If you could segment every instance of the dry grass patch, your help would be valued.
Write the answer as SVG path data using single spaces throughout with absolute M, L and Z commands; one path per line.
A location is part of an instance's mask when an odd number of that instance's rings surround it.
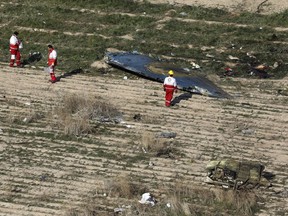
M 82 206 L 78 209 L 69 209 L 65 212 L 64 216 L 98 216 L 109 216 L 112 214 L 100 208 L 98 203 L 95 201 L 90 201 Z
M 109 191 L 107 195 L 111 199 L 119 198 L 119 203 L 115 205 L 115 209 L 117 206 L 122 206 L 122 211 L 118 214 L 113 215 L 134 216 L 134 215 L 143 216 L 152 216 L 156 215 L 167 216 L 184 216 L 188 215 L 192 216 L 205 215 L 209 216 L 220 215 L 226 216 L 231 215 L 241 215 L 250 216 L 255 215 L 258 209 L 257 205 L 258 197 L 251 191 L 239 191 L 216 189 L 210 189 L 192 186 L 191 184 L 185 184 L 182 182 L 177 182 L 174 184 L 167 187 L 167 185 L 159 189 L 161 191 L 156 198 L 157 203 L 153 206 L 146 204 L 140 204 L 138 201 L 143 193 L 148 191 L 147 188 L 134 185 L 132 179 L 127 176 L 120 176 L 106 181 L 105 185 L 106 191 Z M 82 210 L 70 210 L 65 216 L 80 216 L 101 215 L 100 208 L 97 204 L 98 196 L 94 201 L 90 201 L 83 205 Z M 107 213 L 112 210 L 106 210 L 103 214 Z M 124 199 L 129 199 L 129 201 L 124 201 Z M 110 212 L 111 216 L 114 213 Z
M 105 188 L 108 193 L 107 195 L 111 197 L 118 197 L 131 199 L 132 198 L 135 196 L 138 196 L 145 191 L 145 188 L 144 187 L 142 188 L 134 182 L 132 180 L 129 176 L 125 175 L 121 175 L 111 179 L 108 179 L 105 183 Z
M 145 151 L 152 153 L 154 156 L 159 157 L 173 158 L 174 159 L 182 154 L 175 148 L 175 140 L 170 140 L 167 138 L 159 137 L 155 136 L 152 132 L 146 132 L 148 131 L 142 133 L 140 147 Z
M 167 146 L 164 139 L 156 138 L 154 134 L 152 132 L 148 132 L 146 131 L 142 134 L 141 139 L 141 144 L 140 144 L 142 148 L 143 148 L 147 151 L 153 152 L 157 152 L 163 149 Z
M 179 182 L 172 187 L 168 190 L 167 194 L 167 199 L 170 204 L 174 215 L 214 215 L 221 212 L 221 215 L 254 215 L 258 209 L 257 205 L 258 197 L 254 192 L 250 191 L 240 191 L 217 189 L 207 189 L 199 187 L 196 188 Z
M 95 122 L 115 122 L 120 121 L 122 115 L 113 105 L 108 102 L 102 100 L 98 98 L 89 97 L 84 95 L 71 94 L 63 97 L 63 102 L 55 108 L 54 113 L 57 118 L 57 123 L 66 135 L 74 135 L 76 136 L 85 135 L 93 132 L 93 130 Z
M 9 113 L 6 117 L 6 122 L 10 124 L 15 124 L 13 123 L 20 124 L 25 124 L 32 123 L 36 122 L 44 117 L 43 113 L 38 112 L 33 109 L 30 109 L 30 110 L 26 112 L 22 112 L 17 114 L 13 113 Z

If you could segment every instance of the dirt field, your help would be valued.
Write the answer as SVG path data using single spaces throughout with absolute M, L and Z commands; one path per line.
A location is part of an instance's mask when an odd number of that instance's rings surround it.
M 153 184 L 165 185 L 181 176 L 181 181 L 209 188 L 203 182 L 205 175 L 205 165 L 212 157 L 232 157 L 242 159 L 251 159 L 263 162 L 269 171 L 276 175 L 272 188 L 264 190 L 265 204 L 268 209 L 266 215 L 276 215 L 280 212 L 287 212 L 287 180 L 288 176 L 287 171 L 287 123 L 288 119 L 287 96 L 276 95 L 277 90 L 288 84 L 288 80 L 251 80 L 235 79 L 235 86 L 226 86 L 224 81 L 221 86 L 236 98 L 231 100 L 219 100 L 197 95 L 187 100 L 183 100 L 172 108 L 164 107 L 164 94 L 160 84 L 142 79 L 121 79 L 111 76 L 86 77 L 80 74 L 66 78 L 55 84 L 47 83 L 48 76 L 39 70 L 27 69 L 11 69 L 2 63 L 1 68 L 0 105 L 2 122 L 0 135 L 1 145 L 1 188 L 0 215 L 63 215 L 66 210 L 81 203 L 86 195 L 93 193 L 98 199 L 99 208 L 111 210 L 122 204 L 136 201 L 108 199 L 102 195 L 109 193 L 104 186 L 108 176 L 113 177 L 122 174 L 137 176 L 141 179 L 146 179 L 151 191 L 160 196 L 159 191 L 149 183 L 149 179 L 153 179 Z M 73 93 L 105 98 L 117 106 L 124 114 L 124 123 L 116 127 L 112 127 L 110 133 L 91 137 L 92 144 L 88 145 L 83 142 L 46 138 L 42 133 L 59 135 L 60 132 L 50 126 L 51 119 L 44 118 L 34 123 L 25 124 L 25 120 L 40 109 L 47 112 L 65 96 Z M 141 134 L 148 132 L 156 134 L 164 131 L 176 132 L 177 147 L 183 156 L 175 158 L 167 158 L 155 157 L 150 159 L 154 166 L 139 162 L 127 167 L 126 161 L 117 161 L 117 155 L 137 156 L 143 151 L 139 146 Z M 115 159 L 107 159 L 101 155 L 93 157 L 81 152 L 95 152 L 100 151 L 114 155 Z M 12 119 L 24 122 L 15 128 L 11 128 Z M 139 113 L 143 119 L 138 122 L 132 118 Z M 258 190 L 259 195 L 263 192 Z
M 129 198 L 112 196 L 111 185 L 123 177 L 137 179 L 147 188 L 147 192 L 155 194 L 161 205 L 167 202 L 162 189 L 176 182 L 201 188 L 210 189 L 214 187 L 203 183 L 206 176 L 205 167 L 208 161 L 214 158 L 232 157 L 236 159 L 259 161 L 265 165 L 267 171 L 276 176 L 272 181 L 273 186 L 268 189 L 258 189 L 253 192 L 262 199 L 260 204 L 263 209 L 259 215 L 288 215 L 288 174 L 287 170 L 288 152 L 287 141 L 288 127 L 288 96 L 278 94 L 280 90 L 287 89 L 288 77 L 281 80 L 261 79 L 223 78 L 213 77 L 213 81 L 233 96 L 233 99 L 219 100 L 195 94 L 187 100 L 182 100 L 171 108 L 164 107 L 164 93 L 161 84 L 123 73 L 111 68 L 109 73 L 91 77 L 84 74 L 78 74 L 64 78 L 54 84 L 48 83 L 48 74 L 37 68 L 9 68 L 7 62 L 0 62 L 0 164 L 1 168 L 0 183 L 0 216 L 25 215 L 34 216 L 63 215 L 73 208 L 83 208 L 92 198 L 101 215 L 112 215 L 115 208 L 129 209 L 131 205 L 139 205 L 141 194 Z M 58 127 L 57 116 L 50 114 L 54 107 L 60 104 L 66 96 L 72 94 L 93 98 L 102 98 L 114 105 L 123 113 L 123 121 L 118 124 L 108 124 L 97 127 L 95 133 L 84 137 L 66 138 Z M 144 137 L 149 140 L 148 134 L 156 135 L 162 132 L 174 132 L 178 135 L 173 139 L 166 138 L 177 150 L 173 157 L 153 156 L 149 161 L 138 159 L 145 156 L 145 150 L 141 146 Z M 255 11 L 262 1 L 212 1 L 163 1 L 157 0 L 153 2 L 195 4 L 211 6 L 226 6 L 236 11 L 239 5 L 248 10 Z M 288 1 L 267 1 L 271 10 L 279 11 L 288 7 Z M 185 94 L 180 91 L 175 96 Z M 142 117 L 136 121 L 135 115 Z M 57 71 L 58 77 L 61 71 Z

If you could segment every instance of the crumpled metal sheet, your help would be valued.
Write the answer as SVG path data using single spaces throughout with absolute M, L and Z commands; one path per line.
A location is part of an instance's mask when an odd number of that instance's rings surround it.
M 106 63 L 113 66 L 143 77 L 152 80 L 163 83 L 168 71 L 171 70 L 175 71 L 174 76 L 177 82 L 178 89 L 189 92 L 219 98 L 230 98 L 231 96 L 208 79 L 194 71 L 190 71 L 189 69 L 185 68 L 178 67 L 168 62 L 163 61 L 135 52 L 107 52 L 105 58 L 106 56 Z

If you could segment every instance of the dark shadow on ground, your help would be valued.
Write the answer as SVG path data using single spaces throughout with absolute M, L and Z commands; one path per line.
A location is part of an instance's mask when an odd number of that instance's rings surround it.
M 176 97 L 171 101 L 171 105 L 173 106 L 177 104 L 178 102 L 179 104 L 181 100 L 189 100 L 187 99 L 192 98 L 192 93 L 185 92 L 187 93 L 184 93 Z
M 81 69 L 75 69 L 75 70 L 65 73 L 60 76 L 57 77 L 57 82 L 61 80 L 63 78 L 69 77 L 83 72 L 83 70 Z

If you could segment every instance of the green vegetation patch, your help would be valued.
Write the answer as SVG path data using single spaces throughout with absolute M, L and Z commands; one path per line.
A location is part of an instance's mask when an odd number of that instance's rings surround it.
M 47 56 L 47 44 L 52 43 L 58 51 L 59 61 L 58 70 L 70 71 L 79 68 L 93 71 L 90 65 L 95 61 L 103 58 L 108 48 L 114 48 L 119 50 L 130 51 L 136 50 L 145 54 L 166 55 L 176 59 L 195 59 L 205 73 L 222 73 L 227 60 L 237 65 L 234 69 L 238 71 L 235 76 L 249 76 L 248 70 L 251 65 L 265 63 L 271 66 L 276 62 L 280 65 L 272 70 L 273 78 L 281 78 L 287 75 L 287 49 L 282 44 L 288 42 L 288 31 L 275 31 L 275 27 L 288 28 L 287 11 L 277 14 L 265 15 L 250 13 L 233 14 L 225 10 L 192 6 L 178 6 L 166 4 L 151 4 L 147 1 L 142 2 L 125 0 L 120 2 L 115 0 L 77 1 L 60 1 L 52 0 L 39 2 L 35 0 L 24 0 L 15 5 L 5 0 L 1 9 L 0 24 L 9 23 L 9 26 L 4 25 L 0 34 L 0 38 L 7 38 L 7 42 L 0 40 L 1 54 L 0 60 L 5 62 L 9 58 L 8 41 L 10 35 L 14 29 L 19 31 L 24 44 L 22 55 L 27 56 L 30 51 L 38 51 Z M 257 60 L 247 57 L 246 53 L 253 53 Z M 228 55 L 237 57 L 240 61 L 229 60 Z M 207 58 L 207 55 L 213 55 L 213 59 Z M 202 47 L 212 47 L 203 51 Z M 130 39 L 121 37 L 129 35 Z

